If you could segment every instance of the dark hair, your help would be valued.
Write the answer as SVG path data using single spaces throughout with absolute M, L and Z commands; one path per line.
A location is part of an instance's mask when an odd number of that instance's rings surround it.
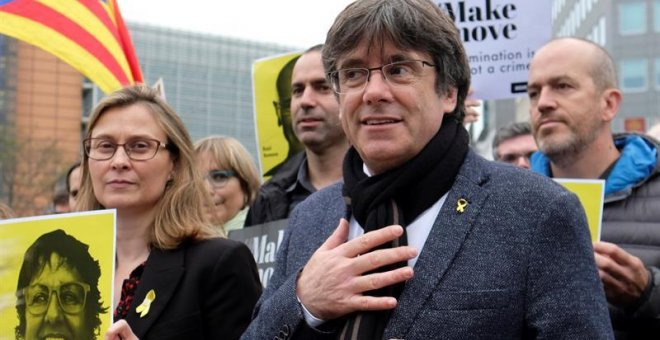
M 426 0 L 358 0 L 345 8 L 338 16 L 327 34 L 325 45 L 322 51 L 325 71 L 329 73 L 336 71 L 339 59 L 360 44 L 365 42 L 369 43 L 369 50 L 389 42 L 401 49 L 407 49 L 427 53 L 432 57 L 436 72 L 436 89 L 438 94 L 446 94 L 452 87 L 457 89 L 457 105 L 452 114 L 461 123 L 465 114 L 464 102 L 470 85 L 470 69 L 465 51 L 457 28 L 449 15 L 444 12 L 433 2 Z
M 495 160 L 498 160 L 499 156 L 497 153 L 497 147 L 504 141 L 516 137 L 523 135 L 532 135 L 530 122 L 512 122 L 499 128 L 496 133 L 493 141 L 492 148 L 493 156 Z
M 67 195 L 70 194 L 70 189 L 71 191 L 70 184 L 70 178 L 72 173 L 75 169 L 80 168 L 81 164 L 80 162 L 77 162 L 70 166 L 70 167 L 67 172 L 66 179 L 66 189 Z
M 90 290 L 87 297 L 84 312 L 85 324 L 88 328 L 85 339 L 95 339 L 99 334 L 99 328 L 101 324 L 99 314 L 108 312 L 103 305 L 98 287 L 98 283 L 101 273 L 98 261 L 92 258 L 88 251 L 88 246 L 67 234 L 63 230 L 59 229 L 42 235 L 29 247 L 24 256 L 19 275 L 16 294 L 17 298 L 16 308 L 19 320 L 19 324 L 15 329 L 16 338 L 23 338 L 25 334 L 26 320 L 25 316 L 26 308 L 22 289 L 30 285 L 33 278 L 39 274 L 50 260 L 52 254 L 57 253 L 61 259 L 61 265 L 76 270 L 84 282 L 90 285 Z

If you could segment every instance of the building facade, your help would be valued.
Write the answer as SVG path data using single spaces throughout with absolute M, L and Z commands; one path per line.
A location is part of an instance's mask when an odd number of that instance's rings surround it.
M 52 206 L 52 200 L 55 183 L 68 166 L 80 158 L 82 104 L 81 97 L 82 76 L 76 70 L 47 52 L 28 44 L 0 35 L 0 200 L 6 203 L 20 216 L 28 216 L 48 212 Z
M 62 187 L 62 177 L 68 166 L 80 158 L 81 138 L 93 107 L 104 96 L 97 87 L 87 81 L 80 73 L 51 55 L 35 47 L 0 34 L 0 135 L 0 201 L 8 203 L 20 217 L 46 213 L 51 210 L 53 191 Z M 128 24 L 129 28 L 146 83 L 151 85 L 162 78 L 167 101 L 181 116 L 194 140 L 217 134 L 230 136 L 239 139 L 257 160 L 252 91 L 252 64 L 256 59 L 301 49 L 138 24 Z
M 193 139 L 197 140 L 210 135 L 227 135 L 238 139 L 251 153 L 256 161 L 257 155 L 253 107 L 252 82 L 252 64 L 256 59 L 301 49 L 294 47 L 289 47 L 158 27 L 129 22 L 128 26 L 144 76 L 146 83 L 151 84 L 162 78 L 167 101 L 181 116 Z

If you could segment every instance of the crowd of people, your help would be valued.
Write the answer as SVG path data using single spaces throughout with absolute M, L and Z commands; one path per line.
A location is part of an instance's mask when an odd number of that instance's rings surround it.
M 42 236 L 28 250 L 17 287 L 18 337 L 29 339 L 41 336 L 118 339 L 399 339 L 654 339 L 660 337 L 660 184 L 659 141 L 646 135 L 613 133 L 612 124 L 622 100 L 612 59 L 601 46 L 580 38 L 556 38 L 537 50 L 529 66 L 530 120 L 500 127 L 493 142 L 493 163 L 471 151 L 466 124 L 478 119 L 470 86 L 470 69 L 460 35 L 452 19 L 430 0 L 357 0 L 341 12 L 329 30 L 325 44 L 311 47 L 289 65 L 292 74 L 277 81 L 291 88 L 291 100 L 282 92 L 278 112 L 287 135 L 296 141 L 296 152 L 263 183 L 250 154 L 235 138 L 214 135 L 193 143 L 181 119 L 155 90 L 143 85 L 129 86 L 107 96 L 94 108 L 82 146 L 82 161 L 71 166 L 66 176 L 67 212 L 115 208 L 117 231 L 111 328 L 100 330 L 98 296 L 98 265 L 90 259 L 86 247 L 60 230 Z M 225 238 L 228 231 L 288 218 L 288 225 L 276 257 L 275 271 L 263 293 L 254 258 L 247 245 Z M 550 178 L 604 179 L 605 185 L 601 239 L 592 244 L 584 211 L 577 198 Z M 0 203 L 0 218 L 13 218 L 10 208 Z M 155 301 L 146 317 L 138 301 Z M 77 303 L 64 301 L 65 293 L 78 298 Z

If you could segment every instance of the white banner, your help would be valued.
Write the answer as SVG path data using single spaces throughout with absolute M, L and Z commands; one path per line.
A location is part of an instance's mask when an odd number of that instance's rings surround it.
M 473 97 L 480 99 L 498 99 L 511 98 L 526 94 L 529 63 L 536 50 L 552 37 L 551 16 L 551 0 L 488 0 L 436 1 L 437 5 L 451 15 L 459 30 L 467 52 L 472 74 L 472 86 L 475 90 Z

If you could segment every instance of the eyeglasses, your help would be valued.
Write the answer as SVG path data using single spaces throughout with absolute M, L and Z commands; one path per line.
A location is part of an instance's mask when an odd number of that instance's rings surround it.
M 516 163 L 521 157 L 526 159 L 527 160 L 531 159 L 531 155 L 536 151 L 528 151 L 530 152 L 522 153 L 513 153 L 501 155 L 500 154 L 499 161 L 507 163 Z
M 392 85 L 408 85 L 413 83 L 423 75 L 423 70 L 424 66 L 434 67 L 436 66 L 424 60 L 409 60 L 405 61 L 399 61 L 373 68 L 347 68 L 328 73 L 334 91 L 339 94 L 343 94 L 362 91 L 365 87 L 370 78 L 371 71 L 380 71 L 387 82 Z
M 83 311 L 86 301 L 86 297 L 90 290 L 90 286 L 82 282 L 71 282 L 62 284 L 56 287 L 51 287 L 44 285 L 38 284 L 27 287 L 22 290 L 25 298 L 27 311 L 36 316 L 45 314 L 48 308 L 53 293 L 57 295 L 59 306 L 66 314 L 78 314 Z
M 215 188 L 221 188 L 225 186 L 231 177 L 235 176 L 235 172 L 230 170 L 210 170 L 207 176 L 207 179 L 211 185 Z
M 115 154 L 119 146 L 123 147 L 126 154 L 131 160 L 140 161 L 150 160 L 155 157 L 158 151 L 162 147 L 167 149 L 168 145 L 157 140 L 145 138 L 135 139 L 123 144 L 114 143 L 113 141 L 103 138 L 88 138 L 83 141 L 83 147 L 86 155 L 91 159 L 101 161 L 111 159 Z

